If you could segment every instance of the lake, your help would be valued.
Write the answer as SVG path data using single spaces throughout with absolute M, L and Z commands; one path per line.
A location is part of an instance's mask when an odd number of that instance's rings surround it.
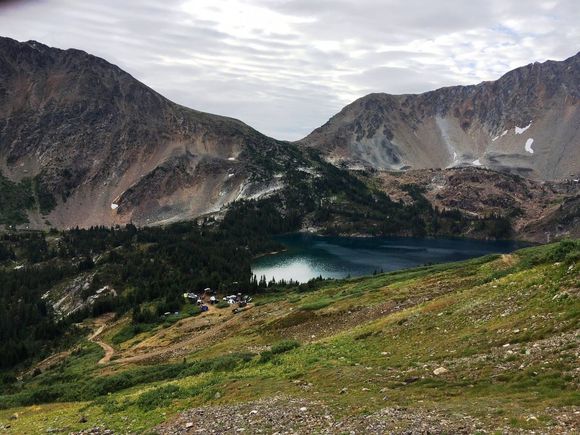
M 491 241 L 464 239 L 428 239 L 372 237 L 368 238 L 352 237 L 330 237 L 301 234 L 292 234 L 275 238 L 288 249 L 276 254 L 263 256 L 255 260 L 251 270 L 259 278 L 264 275 L 268 281 L 272 279 L 303 282 L 319 276 L 326 278 L 343 278 L 350 276 L 370 275 L 374 272 L 398 270 L 433 263 L 440 263 L 463 260 L 493 253 L 506 253 L 530 245 L 513 241 Z

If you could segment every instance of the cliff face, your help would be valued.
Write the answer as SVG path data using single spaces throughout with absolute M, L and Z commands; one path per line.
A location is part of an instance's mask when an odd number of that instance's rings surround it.
M 237 120 L 203 113 L 174 104 L 110 63 L 78 50 L 59 50 L 34 42 L 21 43 L 7 38 L 0 38 L 0 171 L 13 180 L 37 176 L 42 184 L 56 199 L 57 205 L 47 219 L 54 225 L 60 227 L 116 224 L 132 221 L 138 224 L 150 224 L 189 218 L 220 209 L 224 204 L 271 183 L 272 170 L 291 159 L 288 145 L 266 137 Z M 40 225 L 44 219 L 31 215 L 31 223 Z
M 565 179 L 580 173 L 580 53 L 564 61 L 536 63 L 510 71 L 498 80 L 473 86 L 458 86 L 445 88 L 417 95 L 370 94 L 347 106 L 324 125 L 299 142 L 300 145 L 320 149 L 330 161 L 353 167 L 364 166 L 377 169 L 442 168 L 467 165 L 482 166 L 544 180 Z

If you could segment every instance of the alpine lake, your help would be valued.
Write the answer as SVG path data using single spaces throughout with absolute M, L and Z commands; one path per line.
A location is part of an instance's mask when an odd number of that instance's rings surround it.
M 299 233 L 276 237 L 276 240 L 286 247 L 283 251 L 262 256 L 253 261 L 252 272 L 259 278 L 265 275 L 267 282 L 273 278 L 277 281 L 283 280 L 303 283 L 318 277 L 339 279 L 392 271 L 425 265 L 463 260 L 495 253 L 507 253 L 530 245 L 522 242 L 508 241 L 461 239 L 433 239 L 370 237 L 341 237 L 319 236 Z

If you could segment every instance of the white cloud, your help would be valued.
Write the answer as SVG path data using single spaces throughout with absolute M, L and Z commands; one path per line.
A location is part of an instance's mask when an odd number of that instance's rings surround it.
M 197 109 L 239 118 L 266 134 L 283 139 L 298 139 L 320 125 L 349 102 L 369 92 L 412 93 L 455 84 L 466 84 L 495 79 L 510 69 L 535 61 L 565 58 L 577 52 L 580 39 L 579 15 L 576 0 L 447 0 L 438 2 L 385 0 L 168 0 L 161 2 L 142 0 L 83 2 L 72 0 L 31 0 L 9 2 L 0 7 L 0 27 L 2 35 L 21 40 L 33 39 L 62 48 L 79 48 L 105 58 L 176 102 Z

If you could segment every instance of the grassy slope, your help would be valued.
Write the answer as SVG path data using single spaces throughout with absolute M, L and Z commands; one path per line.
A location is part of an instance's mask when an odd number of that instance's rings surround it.
M 474 416 L 487 428 L 547 429 L 559 413 L 573 414 L 580 407 L 578 362 L 579 287 L 580 247 L 562 249 L 562 244 L 526 249 L 509 256 L 491 256 L 456 264 L 435 266 L 364 278 L 327 283 L 309 293 L 288 293 L 262 296 L 252 308 L 235 316 L 227 309 L 181 320 L 164 328 L 152 329 L 116 346 L 117 353 L 110 365 L 96 366 L 102 352 L 94 342 L 85 344 L 41 375 L 25 380 L 19 392 L 0 397 L 0 403 L 10 408 L 0 410 L 0 424 L 10 424 L 13 433 L 42 433 L 48 428 L 81 429 L 101 424 L 122 433 L 131 430 L 142 432 L 167 419 L 180 410 L 208 404 L 232 404 L 282 394 L 324 402 L 339 418 L 371 413 L 387 406 L 399 406 Z M 302 346 L 279 354 L 259 356 L 279 341 L 296 339 Z M 121 320 L 109 328 L 102 337 L 109 342 L 127 323 Z M 449 371 L 437 377 L 432 371 L 441 366 Z M 163 354 L 165 348 L 178 344 L 170 354 Z M 79 415 L 87 416 L 87 423 L 79 423 Z M 127 359 L 142 354 L 142 360 Z M 15 412 L 20 418 L 8 421 Z

